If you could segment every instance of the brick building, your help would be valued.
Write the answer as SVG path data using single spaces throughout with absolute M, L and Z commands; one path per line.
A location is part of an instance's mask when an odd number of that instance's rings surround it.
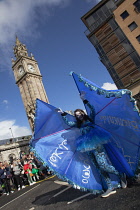
M 101 61 L 107 69 L 118 89 L 128 89 L 132 91 L 133 97 L 137 100 L 137 104 L 140 109 L 140 0 L 102 0 L 94 7 L 81 18 L 87 29 L 85 33 L 90 42 L 92 43 L 96 50 L 99 55 Z
M 1 140 L 0 143 L 0 162 L 6 161 L 9 162 L 9 161 L 12 162 L 16 157 L 16 159 L 20 157 L 20 153 L 22 152 L 26 152 L 24 153 L 29 154 L 29 142 L 32 136 L 30 134 L 29 136 L 25 136 L 9 139 Z

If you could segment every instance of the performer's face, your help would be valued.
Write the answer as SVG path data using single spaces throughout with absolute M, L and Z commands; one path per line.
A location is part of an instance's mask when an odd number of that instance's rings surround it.
M 75 117 L 80 120 L 83 121 L 84 119 L 84 113 L 83 113 L 79 111 L 78 110 L 75 114 Z

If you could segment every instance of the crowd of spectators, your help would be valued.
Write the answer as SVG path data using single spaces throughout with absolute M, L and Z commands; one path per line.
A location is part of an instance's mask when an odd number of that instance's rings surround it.
M 1 188 L 0 191 L 0 195 L 5 195 L 3 194 L 9 195 L 10 193 L 14 193 L 15 190 L 21 190 L 27 186 L 28 185 L 32 185 L 36 183 L 38 181 L 44 179 L 51 174 L 50 170 L 49 172 L 46 166 L 45 168 L 42 163 L 36 159 L 33 153 L 28 154 L 28 155 L 23 152 L 19 155 L 21 156 L 17 159 L 12 160 L 14 161 L 8 163 L 7 161 L 1 162 L 0 163 L 0 184 Z

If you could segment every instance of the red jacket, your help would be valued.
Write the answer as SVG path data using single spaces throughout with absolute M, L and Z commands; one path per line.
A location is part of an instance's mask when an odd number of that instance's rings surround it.
M 25 164 L 23 168 L 24 168 L 25 174 L 31 173 L 32 169 L 32 168 L 31 164 L 27 164 L 29 163 Z

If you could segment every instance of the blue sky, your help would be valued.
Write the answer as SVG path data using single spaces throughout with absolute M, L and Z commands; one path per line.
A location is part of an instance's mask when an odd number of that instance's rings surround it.
M 43 82 L 50 104 L 51 104 L 64 110 L 73 110 L 77 108 L 84 108 L 75 85 L 73 79 L 69 74 L 70 71 L 80 74 L 98 85 L 107 89 L 114 89 L 115 86 L 108 72 L 99 59 L 95 49 L 86 37 L 84 33 L 86 28 L 80 18 L 91 9 L 95 5 L 100 1 L 96 0 L 23 0 L 1 0 L 0 5 L 0 85 L 0 139 L 12 138 L 11 128 L 13 133 L 14 137 L 31 134 L 31 132 L 25 112 L 19 90 L 15 83 L 15 81 L 12 70 L 11 57 L 14 57 L 13 50 L 13 46 L 15 43 L 15 36 L 17 35 L 20 41 L 26 45 L 29 53 L 32 52 L 38 63 L 43 78 Z

